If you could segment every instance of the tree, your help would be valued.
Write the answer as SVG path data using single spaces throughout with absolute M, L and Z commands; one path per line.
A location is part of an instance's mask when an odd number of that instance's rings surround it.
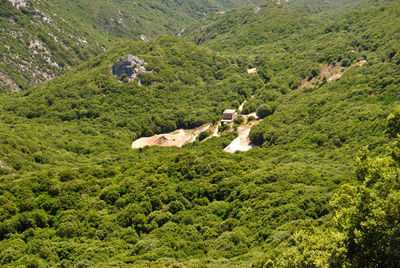
M 271 107 L 267 104 L 263 104 L 259 106 L 256 113 L 259 118 L 264 118 L 269 115 L 273 114 L 273 111 Z
M 396 137 L 400 132 L 400 107 L 399 107 L 392 113 L 390 113 L 387 119 L 388 123 L 387 124 L 387 133 L 393 137 Z
M 397 176 L 400 172 L 400 163 L 399 159 L 393 157 L 393 152 L 398 152 L 400 149 L 400 137 L 391 148 L 391 156 L 370 161 L 366 155 L 366 150 L 359 155 L 356 173 L 358 178 L 363 184 L 359 186 L 344 185 L 339 193 L 334 196 L 331 203 L 336 210 L 335 220 L 340 231 L 346 235 L 345 246 L 347 250 L 347 260 L 352 266 L 359 267 L 400 267 L 400 231 L 399 227 L 400 221 L 400 181 Z

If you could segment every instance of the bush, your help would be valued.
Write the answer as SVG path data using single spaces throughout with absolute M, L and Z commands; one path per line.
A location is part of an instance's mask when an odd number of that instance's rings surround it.
M 264 141 L 263 134 L 264 133 L 263 129 L 262 129 L 257 126 L 253 128 L 250 133 L 250 138 L 251 142 L 257 145 L 262 145 Z
M 219 125 L 218 132 L 222 132 L 228 129 L 229 129 L 230 125 L 228 124 L 224 124 L 220 126 Z
M 246 115 L 247 114 L 251 113 L 256 111 L 256 105 L 253 103 L 246 103 L 243 108 L 242 112 L 241 113 Z
M 234 120 L 234 123 L 240 125 L 244 122 L 244 118 L 239 116 L 240 117 L 236 117 Z
M 247 122 L 250 122 L 255 120 L 257 119 L 253 116 L 249 116 L 247 120 Z
M 204 131 L 200 133 L 198 137 L 198 140 L 201 141 L 205 139 L 211 135 L 211 131 Z
M 387 129 L 386 131 L 390 136 L 395 137 L 400 133 L 400 108 L 396 108 L 394 112 L 389 115 L 387 119 Z
M 263 104 L 259 106 L 256 113 L 258 117 L 262 119 L 263 118 L 264 118 L 269 115 L 273 114 L 273 111 L 271 107 L 267 104 Z

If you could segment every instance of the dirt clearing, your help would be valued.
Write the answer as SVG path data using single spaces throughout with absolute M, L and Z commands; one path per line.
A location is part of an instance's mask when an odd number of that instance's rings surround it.
M 249 116 L 253 116 L 257 118 L 255 113 L 253 113 L 242 117 L 244 118 L 244 122 L 242 125 L 237 128 L 238 137 L 231 142 L 228 146 L 224 148 L 224 151 L 229 153 L 233 153 L 237 151 L 247 151 L 256 146 L 250 142 L 250 140 L 249 135 L 252 127 L 262 121 L 263 120 L 257 120 L 247 123 L 247 120 Z
M 318 85 L 322 83 L 322 82 L 325 76 L 326 80 L 328 83 L 340 78 L 349 70 L 357 66 L 359 67 L 363 66 L 366 62 L 366 60 L 362 60 L 356 63 L 355 63 L 348 67 L 342 67 L 340 62 L 336 63 L 336 65 L 324 65 L 319 74 L 319 75 L 308 81 L 308 77 L 305 78 L 297 89 L 309 88 L 313 88 Z
M 140 138 L 134 141 L 131 146 L 133 149 L 142 148 L 145 146 L 175 146 L 180 147 L 187 143 L 194 142 L 199 134 L 204 131 L 207 131 L 211 126 L 211 124 L 207 124 L 200 127 L 193 129 L 185 130 L 187 129 L 179 129 L 172 132 L 163 134 L 155 135 L 150 137 L 146 137 Z

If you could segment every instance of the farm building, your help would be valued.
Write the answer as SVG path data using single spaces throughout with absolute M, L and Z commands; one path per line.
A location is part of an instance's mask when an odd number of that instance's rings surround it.
M 230 124 L 237 116 L 237 114 L 236 110 L 232 109 L 226 109 L 223 113 L 223 117 L 221 123 L 226 123 Z

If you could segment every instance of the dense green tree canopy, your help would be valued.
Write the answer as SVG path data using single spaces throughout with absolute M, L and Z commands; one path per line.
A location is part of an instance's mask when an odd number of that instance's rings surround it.
M 372 266 L 397 267 L 399 258 L 399 109 L 400 62 L 399 45 L 400 9 L 396 3 L 351 12 L 331 22 L 272 2 L 266 2 L 261 5 L 214 14 L 188 30 L 185 37 L 202 45 L 197 45 L 178 37 L 157 37 L 147 42 L 125 41 L 98 55 L 102 43 L 92 51 L 80 47 L 62 56 L 75 67 L 48 82 L 21 92 L 0 94 L 0 267 L 17 267 L 167 266 L 208 267 L 347 267 Z M 180 147 L 146 147 L 133 150 L 130 142 L 140 137 L 217 122 L 225 108 L 237 108 L 245 100 L 243 114 L 256 113 L 264 119 L 251 129 L 250 138 L 256 147 L 246 152 L 227 153 L 223 149 L 238 136 L 236 131 L 219 132 L 219 137 L 209 137 L 212 131 L 204 131 L 195 142 Z M 151 1 L 139 1 L 134 5 L 144 12 L 150 7 L 149 18 L 137 18 L 137 29 L 162 29 L 171 34 L 176 28 L 162 23 L 170 10 L 178 6 L 182 16 L 190 21 L 203 16 L 202 11 L 216 11 L 225 5 L 220 1 L 200 1 L 196 7 L 191 1 L 163 1 L 153 5 Z M 60 9 L 82 19 L 85 24 L 114 17 L 116 10 L 108 11 L 117 1 L 86 2 L 82 4 L 40 1 L 40 5 L 58 4 Z M 112 75 L 111 68 L 116 61 L 130 53 L 145 61 L 146 73 L 141 73 L 134 81 Z M 26 24 L 30 8 L 15 10 L 8 1 L 2 1 L 4 18 L 8 14 L 18 23 Z M 98 28 L 109 31 L 86 42 L 110 37 L 109 45 L 127 33 L 102 23 Z M 102 14 L 95 18 L 84 18 L 78 8 L 85 14 L 92 10 Z M 226 5 L 235 6 L 239 1 L 228 1 Z M 256 68 L 256 72 L 246 73 L 249 68 Z M 39 31 L 33 24 L 29 30 Z

